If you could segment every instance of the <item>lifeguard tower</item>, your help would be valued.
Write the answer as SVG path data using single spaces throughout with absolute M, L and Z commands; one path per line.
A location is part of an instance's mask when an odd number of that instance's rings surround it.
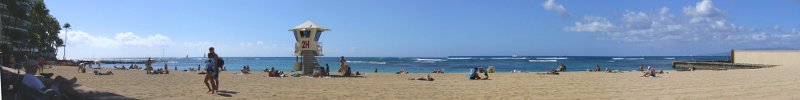
M 322 32 L 330 30 L 326 29 L 321 26 L 317 25 L 310 21 L 307 21 L 288 31 L 292 31 L 294 35 L 297 42 L 295 44 L 295 50 L 293 55 L 297 57 L 300 56 L 302 57 L 302 61 L 295 61 L 295 71 L 301 71 L 302 69 L 304 75 L 309 75 L 313 73 L 314 68 L 321 67 L 317 61 L 316 56 L 323 56 L 322 48 L 319 44 L 319 40 Z

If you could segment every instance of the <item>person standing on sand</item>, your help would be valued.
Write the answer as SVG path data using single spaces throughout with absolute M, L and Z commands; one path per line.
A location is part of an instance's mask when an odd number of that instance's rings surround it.
M 162 73 L 166 74 L 169 74 L 168 66 L 167 63 L 164 63 L 164 72 Z
M 340 67 L 338 71 L 338 72 L 343 73 L 345 72 L 343 71 L 347 71 L 344 69 L 348 66 L 344 66 L 347 64 L 345 64 L 346 60 L 345 60 L 344 56 L 341 56 L 339 61 L 340 63 Z
M 148 71 L 145 73 L 150 74 L 154 74 L 151 72 L 153 69 L 152 64 L 153 62 L 151 58 L 149 56 L 146 62 L 146 66 L 145 70 Z
M 644 71 L 643 68 L 643 64 L 640 64 L 638 71 Z
M 38 73 L 44 73 L 44 65 L 46 65 L 46 59 L 45 61 L 44 57 L 39 56 L 37 59 L 38 65 L 39 68 Z
M 212 84 L 213 90 L 215 94 L 217 90 L 218 92 L 219 85 L 219 81 L 218 79 L 220 70 L 222 67 L 221 62 L 219 56 L 213 51 L 215 51 L 213 47 L 210 47 L 209 50 L 208 56 L 212 58 L 214 62 L 213 64 L 214 66 L 212 76 L 212 82 L 214 82 L 214 84 Z

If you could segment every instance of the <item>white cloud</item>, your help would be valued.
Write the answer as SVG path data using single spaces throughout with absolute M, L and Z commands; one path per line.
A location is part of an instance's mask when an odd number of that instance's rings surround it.
M 611 39 L 626 42 L 685 42 L 708 41 L 714 41 L 728 43 L 737 43 L 763 41 L 770 41 L 777 40 L 771 38 L 777 38 L 780 40 L 793 40 L 800 37 L 799 33 L 794 30 L 775 32 L 779 34 L 763 32 L 753 28 L 743 27 L 727 21 L 721 9 L 715 8 L 710 0 L 703 0 L 696 5 L 684 8 L 683 12 L 684 16 L 677 17 L 672 15 L 669 8 L 663 7 L 652 13 L 632 11 L 627 11 L 619 17 L 619 23 L 613 23 L 603 17 L 586 16 L 581 22 L 576 22 L 575 25 L 564 28 L 564 31 L 575 32 L 597 32 L 606 34 Z M 781 30 L 777 26 L 773 29 Z
M 784 41 L 795 41 L 800 40 L 800 30 L 796 29 L 798 28 L 793 28 L 790 30 L 786 31 L 782 30 L 779 26 L 775 26 L 773 31 L 777 33 L 779 33 L 774 36 L 778 39 Z
M 693 6 L 684 7 L 684 14 L 690 17 L 691 18 L 690 22 L 695 23 L 705 21 L 711 21 L 724 20 L 724 15 L 723 11 L 718 8 L 715 8 L 712 1 L 710 0 L 704 0 L 700 2 L 698 2 L 695 6 L 691 7 Z
M 163 35 L 157 34 L 150 35 L 145 37 L 139 36 L 134 33 L 130 32 L 117 33 L 113 38 L 103 36 L 95 35 L 83 31 L 77 30 L 67 32 L 68 43 L 73 46 L 78 45 L 85 45 L 93 47 L 109 48 L 128 47 L 146 47 L 163 46 L 170 45 L 172 42 L 169 37 Z M 65 36 L 61 35 L 62 39 Z
M 263 46 L 264 44 L 264 42 L 262 41 L 257 41 L 253 42 L 245 42 L 239 43 L 240 46 L 249 47 L 259 46 Z
M 605 18 L 601 17 L 589 16 L 584 16 L 584 18 L 583 22 L 575 22 L 575 26 L 566 28 L 565 30 L 567 31 L 586 32 L 605 32 L 613 30 L 613 29 L 615 26 L 609 21 Z
M 549 11 L 556 11 L 559 16 L 566 17 L 571 16 L 567 12 L 564 6 L 555 2 L 555 0 L 547 0 L 542 4 L 543 8 L 544 8 Z

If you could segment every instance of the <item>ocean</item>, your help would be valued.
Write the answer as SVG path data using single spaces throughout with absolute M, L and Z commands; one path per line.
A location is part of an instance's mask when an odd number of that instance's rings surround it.
M 396 72 L 400 70 L 406 70 L 412 73 L 429 73 L 436 69 L 442 69 L 446 72 L 468 72 L 469 68 L 480 67 L 495 66 L 497 72 L 509 72 L 513 70 L 517 70 L 529 72 L 543 72 L 554 69 L 560 64 L 566 65 L 568 71 L 585 71 L 588 69 L 594 69 L 595 65 L 600 65 L 602 69 L 609 68 L 613 70 L 636 70 L 640 64 L 646 67 L 651 66 L 658 70 L 673 70 L 671 63 L 674 61 L 725 61 L 729 60 L 729 56 L 451 56 L 449 57 L 346 57 L 347 63 L 350 64 L 354 72 L 372 72 L 376 70 L 379 72 Z M 294 57 L 222 57 L 225 61 L 225 66 L 228 71 L 240 71 L 245 64 L 251 66 L 251 70 L 258 71 L 273 67 L 279 70 L 289 71 L 293 69 Z M 154 58 L 155 62 L 154 68 L 163 68 L 165 62 L 171 71 L 176 67 L 180 70 L 202 66 L 204 58 L 200 57 L 178 58 Z M 339 67 L 339 57 L 318 57 L 318 60 L 322 66 L 330 65 L 331 70 L 336 71 Z M 112 60 L 121 61 L 128 60 L 139 61 L 147 58 L 102 58 L 93 60 Z M 114 66 L 129 66 L 132 64 L 101 64 L 101 68 L 111 68 Z M 136 64 L 143 67 L 143 64 Z

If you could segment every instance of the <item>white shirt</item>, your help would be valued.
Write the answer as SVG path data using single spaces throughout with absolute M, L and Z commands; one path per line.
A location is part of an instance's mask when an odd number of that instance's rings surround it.
M 41 80 L 40 80 L 31 73 L 26 73 L 23 78 L 22 83 L 23 84 L 36 89 L 41 89 L 45 88 L 45 87 Z

